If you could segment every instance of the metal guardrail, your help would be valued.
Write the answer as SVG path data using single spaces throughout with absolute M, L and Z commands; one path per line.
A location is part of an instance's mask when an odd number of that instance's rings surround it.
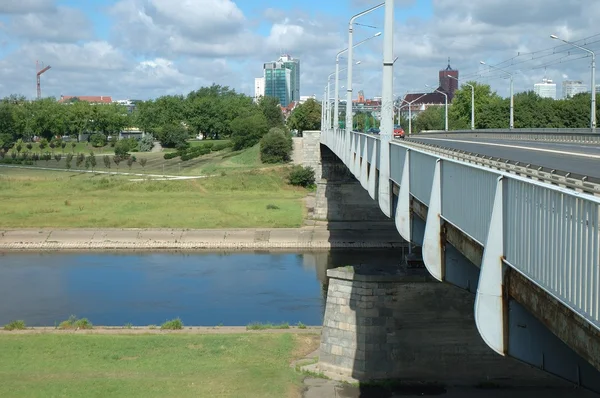
M 430 152 L 446 156 L 450 158 L 519 175 L 540 181 L 600 196 L 600 179 L 586 176 L 561 170 L 552 169 L 529 163 L 525 163 L 502 158 L 482 155 L 475 153 L 449 148 L 434 144 L 416 142 L 406 139 L 405 144 Z
M 583 129 L 564 129 L 540 128 L 538 129 L 492 129 L 470 130 L 461 130 L 441 131 L 437 130 L 427 131 L 423 131 L 417 134 L 413 134 L 411 138 L 418 138 L 418 136 L 426 136 L 440 138 L 474 138 L 495 139 L 510 140 L 533 141 L 575 143 L 596 144 L 600 144 L 600 133 L 592 134 L 589 128 Z
M 600 198 L 586 193 L 600 194 L 600 184 L 584 177 L 508 161 L 405 140 L 393 140 L 390 144 L 390 178 L 401 187 L 396 212 L 391 214 L 402 236 L 411 240 L 410 221 L 406 217 L 408 212 L 400 213 L 401 203 L 408 203 L 402 192 L 418 199 L 429 207 L 429 211 L 424 241 L 440 239 L 439 219 L 451 224 L 485 246 L 480 278 L 487 281 L 479 284 L 477 300 L 491 300 L 502 295 L 502 280 L 495 270 L 498 261 L 502 261 L 525 276 L 595 327 L 600 330 Z M 336 153 L 340 159 L 355 159 L 349 168 L 359 180 L 367 179 L 367 186 L 371 186 L 373 178 L 382 173 L 374 173 L 358 160 L 368 160 L 367 145 L 350 148 L 357 156 L 346 156 Z M 325 131 L 321 141 L 331 148 L 339 148 L 335 141 L 341 139 Z M 353 133 L 352 141 L 376 140 L 375 145 L 384 144 L 375 136 Z M 441 242 L 429 242 L 429 249 L 423 248 L 424 255 L 429 250 L 441 250 Z M 430 265 L 431 257 L 425 262 L 431 272 L 438 261 L 441 268 L 441 256 Z M 502 306 L 486 305 L 478 309 L 476 304 L 476 311 L 485 312 Z M 482 320 L 476 316 L 479 327 L 492 318 Z M 482 336 L 487 333 L 480 328 Z M 434 233 L 427 233 L 431 227 Z M 404 168 L 408 165 L 408 174 Z M 480 293 L 479 289 L 488 289 Z

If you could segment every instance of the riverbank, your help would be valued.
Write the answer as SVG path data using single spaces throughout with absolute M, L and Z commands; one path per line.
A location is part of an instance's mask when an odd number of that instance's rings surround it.
M 199 229 L 105 228 L 61 229 L 48 228 L 33 229 L 16 229 L 0 228 L 0 250 L 96 250 L 204 250 L 209 249 L 240 250 L 315 249 L 348 248 L 387 248 L 402 247 L 404 244 L 398 233 L 390 228 L 389 223 L 339 223 L 313 222 L 312 225 L 296 228 Z
M 117 396 L 140 397 L 188 396 L 201 397 L 301 397 L 302 377 L 290 364 L 315 350 L 319 343 L 319 334 L 275 333 L 192 334 L 179 332 L 155 334 L 143 334 L 132 336 L 123 333 L 113 334 L 94 334 L 79 331 L 63 334 L 50 332 L 31 335 L 9 333 L 0 336 L 0 396 Z

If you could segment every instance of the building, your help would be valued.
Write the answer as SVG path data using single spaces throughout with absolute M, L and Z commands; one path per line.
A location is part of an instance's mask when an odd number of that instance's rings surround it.
M 282 106 L 286 107 L 292 102 L 300 102 L 300 61 L 288 55 L 283 55 L 277 61 L 265 63 L 263 67 L 264 73 L 264 95 L 278 98 Z
M 534 84 L 534 92 L 539 96 L 543 98 L 549 98 L 556 99 L 556 84 L 552 80 L 544 78 L 541 83 Z
M 445 97 L 442 93 L 436 91 L 431 93 L 420 93 L 406 94 L 403 100 L 399 105 L 401 114 L 408 119 L 409 113 L 413 119 L 421 112 L 432 106 L 444 106 L 446 102 Z M 409 110 L 409 105 L 410 107 L 410 113 Z
M 580 93 L 584 93 L 588 91 L 587 86 L 581 81 L 563 81 L 562 86 L 562 95 L 564 99 L 570 98 L 575 95 Z
M 260 78 L 255 78 L 255 82 L 254 86 L 255 90 L 254 99 L 257 103 L 259 99 L 265 95 L 265 78 L 263 77 L 258 77 Z
M 308 100 L 310 99 L 317 100 L 316 94 L 315 96 L 314 94 L 310 96 L 300 96 L 299 103 L 299 104 L 303 104 L 304 103 Z M 340 102 L 342 102 L 341 100 Z
M 439 71 L 439 89 L 448 95 L 448 102 L 452 101 L 455 92 L 458 88 L 459 71 L 453 69 L 450 65 L 450 59 L 448 59 L 448 63 L 447 68 Z
M 60 103 L 71 102 L 78 98 L 79 101 L 83 101 L 93 103 L 98 103 L 109 104 L 113 102 L 112 97 L 108 96 L 67 96 L 61 95 L 61 97 L 58 102 Z

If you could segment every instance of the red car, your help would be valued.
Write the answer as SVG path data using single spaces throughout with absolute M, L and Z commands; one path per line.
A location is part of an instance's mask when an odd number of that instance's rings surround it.
M 404 139 L 405 137 L 405 133 L 404 131 L 399 125 L 395 125 L 394 128 L 393 137 L 396 138 L 400 138 Z

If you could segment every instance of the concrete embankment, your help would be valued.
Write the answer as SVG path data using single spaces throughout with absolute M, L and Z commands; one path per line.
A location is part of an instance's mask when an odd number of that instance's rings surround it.
M 0 228 L 0 250 L 78 250 L 87 249 L 108 250 L 127 249 L 131 250 L 144 249 L 194 250 L 205 249 L 249 250 L 254 249 L 320 249 L 343 248 L 385 248 L 402 247 L 404 243 L 397 233 L 386 228 L 380 228 L 376 225 L 366 229 L 355 229 L 352 225 L 343 223 L 333 226 L 328 224 L 307 226 L 299 228 L 289 228 L 215 229 L 205 230 L 183 229 L 107 229 L 101 228 L 67 229 L 48 228 L 34 229 L 16 229 Z

